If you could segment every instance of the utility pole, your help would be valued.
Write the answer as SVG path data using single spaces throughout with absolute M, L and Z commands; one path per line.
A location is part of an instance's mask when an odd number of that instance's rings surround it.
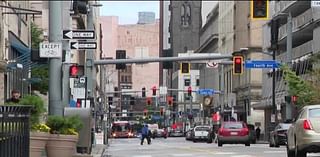
M 222 117 L 224 117 L 224 98 L 225 94 L 224 83 L 224 66 L 225 65 L 221 64 L 221 73 L 220 71 L 221 77 L 220 82 L 221 90 L 221 94 L 220 99 L 221 109 L 220 114 L 221 112 Z
M 287 64 L 289 68 L 291 68 L 292 52 L 292 19 L 291 12 L 289 12 L 287 18 L 287 48 L 286 46 L 287 52 Z M 290 101 L 286 106 L 286 118 L 288 119 L 292 119 L 292 105 Z
M 61 101 L 62 92 L 61 87 L 61 70 L 62 58 L 51 58 L 49 61 L 49 93 L 49 115 L 63 115 L 63 105 Z M 52 42 L 56 42 L 61 43 L 62 35 L 62 1 L 49 1 L 49 41 Z
M 276 60 L 276 52 L 278 48 L 278 37 L 279 21 L 274 19 L 272 19 L 271 22 L 271 48 L 273 52 L 272 55 L 273 60 Z M 276 79 L 275 74 L 275 70 L 273 67 L 272 72 L 272 117 L 273 115 L 272 119 L 274 118 L 274 123 L 276 123 L 277 121 L 277 114 L 276 116 L 277 110 L 275 100 L 276 91 L 275 90 Z M 272 121 L 271 122 L 273 123 Z
M 70 93 L 69 80 L 69 74 L 71 51 L 69 44 L 70 40 L 64 40 L 63 43 L 63 51 L 64 49 L 66 53 L 65 56 L 65 61 L 62 66 L 63 70 L 63 74 L 62 79 L 63 79 L 62 84 L 62 104 L 65 105 L 69 104 Z M 71 22 L 72 20 L 70 14 L 70 10 L 71 2 L 69 1 L 62 1 L 63 5 L 63 21 L 64 21 L 63 25 L 63 29 L 66 30 L 71 30 Z
M 193 121 L 193 117 L 194 119 L 193 114 L 192 109 L 193 111 L 192 106 L 192 95 L 189 96 L 190 104 L 190 112 L 189 110 L 190 114 L 189 112 L 190 116 L 192 116 L 192 118 L 190 118 L 190 127 L 194 126 L 192 125 Z
M 87 79 L 87 96 L 88 98 L 93 98 L 94 96 L 93 82 L 93 78 L 95 78 L 93 72 L 94 53 L 94 50 L 91 49 L 87 49 L 89 50 L 86 50 L 86 56 L 85 75 Z M 87 15 L 87 30 L 94 30 L 93 15 L 93 8 L 92 3 L 91 5 L 89 0 L 89 11 Z M 90 39 L 89 42 L 93 42 L 95 41 L 94 39 Z M 89 99 L 91 100 L 93 99 Z

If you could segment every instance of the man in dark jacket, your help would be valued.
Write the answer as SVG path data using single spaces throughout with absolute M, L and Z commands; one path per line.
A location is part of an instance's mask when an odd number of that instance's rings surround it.
M 142 135 L 141 140 L 141 145 L 143 145 L 144 139 L 147 138 L 148 144 L 150 144 L 149 133 L 148 125 L 146 123 L 142 129 L 141 134 Z
M 7 103 L 19 103 L 20 99 L 20 92 L 17 90 L 12 90 L 11 94 L 11 98 L 6 100 Z

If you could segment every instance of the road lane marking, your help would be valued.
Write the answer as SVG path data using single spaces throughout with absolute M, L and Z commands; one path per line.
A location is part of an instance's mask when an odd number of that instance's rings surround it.
M 214 154 L 221 155 L 230 155 L 235 154 L 237 153 L 231 152 L 217 152 Z
M 131 156 L 134 157 L 153 157 L 150 155 L 133 155 L 135 156 Z
M 188 156 L 193 156 L 193 154 L 171 154 L 171 156 L 181 157 Z
M 283 153 L 283 151 L 264 151 L 264 153 Z

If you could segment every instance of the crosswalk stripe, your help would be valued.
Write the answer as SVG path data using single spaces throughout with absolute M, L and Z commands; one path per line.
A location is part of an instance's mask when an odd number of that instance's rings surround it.
M 171 156 L 181 157 L 182 156 L 193 156 L 193 154 L 171 154 Z

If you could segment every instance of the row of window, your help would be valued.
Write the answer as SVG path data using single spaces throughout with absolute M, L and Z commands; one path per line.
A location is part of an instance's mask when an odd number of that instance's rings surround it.
M 312 71 L 313 67 L 313 66 L 310 62 L 309 60 L 304 60 L 306 61 L 301 61 L 297 63 L 294 63 L 291 68 L 291 70 L 295 72 L 297 76 L 305 74 L 309 71 Z M 283 71 L 281 70 L 279 70 L 275 72 L 275 76 L 277 79 L 281 79 L 283 75 Z M 273 77 L 273 73 L 272 71 L 267 73 L 268 77 L 269 78 Z
M 191 81 L 188 77 L 187 79 L 184 79 L 184 86 L 191 86 Z M 196 86 L 200 86 L 200 79 L 198 79 L 200 78 L 196 79 Z

